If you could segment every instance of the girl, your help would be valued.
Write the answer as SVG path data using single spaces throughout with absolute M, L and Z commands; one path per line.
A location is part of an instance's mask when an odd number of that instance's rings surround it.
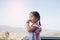
M 27 30 L 29 34 L 26 38 L 26 40 L 40 40 L 39 37 L 41 30 L 41 26 L 40 28 L 41 25 L 40 20 L 40 16 L 38 12 L 36 11 L 32 11 L 34 12 L 30 12 L 29 15 L 29 20 L 27 20 L 26 25 Z M 29 25 L 31 21 L 32 25 L 31 26 Z M 25 39 L 24 38 L 24 40 L 25 40 Z

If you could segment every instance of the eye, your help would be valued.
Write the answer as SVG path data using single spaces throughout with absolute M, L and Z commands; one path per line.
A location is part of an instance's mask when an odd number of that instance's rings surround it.
M 33 17 L 32 15 L 31 17 Z

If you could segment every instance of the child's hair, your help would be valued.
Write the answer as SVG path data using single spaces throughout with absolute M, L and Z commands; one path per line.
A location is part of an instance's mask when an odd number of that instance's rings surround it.
M 35 11 L 30 12 L 34 15 L 37 20 L 38 22 L 39 20 L 39 25 L 41 25 L 40 19 L 40 15 L 39 12 Z

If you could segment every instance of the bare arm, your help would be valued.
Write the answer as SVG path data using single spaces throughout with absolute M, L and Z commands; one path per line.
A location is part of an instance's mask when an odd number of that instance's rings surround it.
M 28 32 L 32 32 L 35 31 L 36 28 L 34 27 L 30 27 L 29 22 L 30 22 L 29 19 L 26 23 L 26 27 Z

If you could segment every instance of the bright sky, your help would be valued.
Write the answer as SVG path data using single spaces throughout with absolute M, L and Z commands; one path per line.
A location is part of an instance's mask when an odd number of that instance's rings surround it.
M 28 18 L 28 15 L 30 11 L 38 11 L 39 12 L 41 16 L 41 20 L 42 28 L 43 28 L 49 29 L 60 30 L 60 0 L 0 0 L 0 25 L 8 25 L 14 27 L 25 27 L 25 23 Z

